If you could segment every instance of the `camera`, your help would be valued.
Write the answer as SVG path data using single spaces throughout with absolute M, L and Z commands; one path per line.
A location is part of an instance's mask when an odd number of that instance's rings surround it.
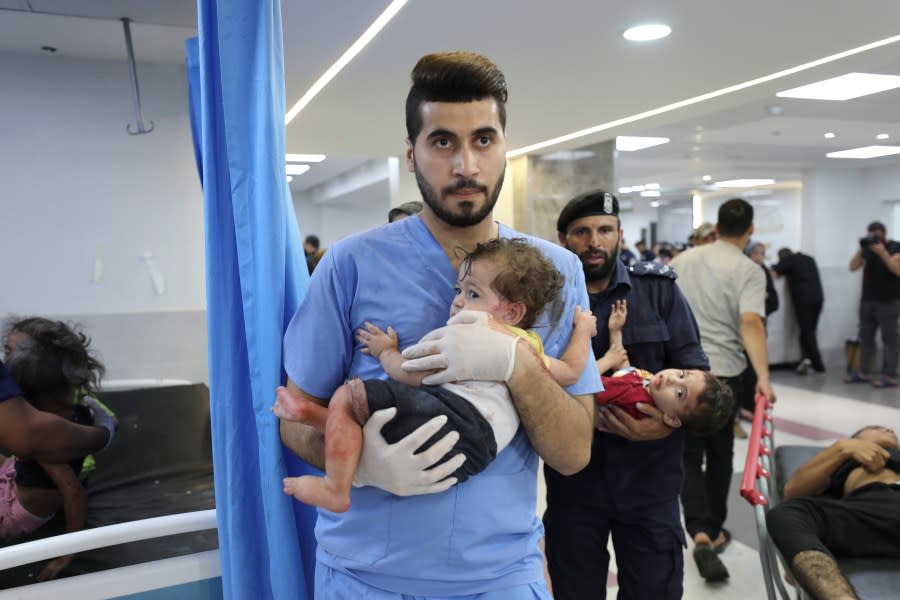
M 860 247 L 865 250 L 869 248 L 872 244 L 878 242 L 879 240 L 878 236 L 874 235 L 875 234 L 871 234 L 864 237 L 859 240 Z

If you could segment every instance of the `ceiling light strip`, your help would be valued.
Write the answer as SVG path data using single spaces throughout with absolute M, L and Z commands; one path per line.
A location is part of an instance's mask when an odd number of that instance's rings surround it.
M 338 60 L 328 69 L 290 109 L 286 114 L 285 123 L 287 126 L 307 104 L 357 55 L 387 24 L 409 0 L 393 0 L 385 10 Z
M 771 81 L 881 47 L 900 41 L 900 34 L 883 39 L 764 76 L 653 109 L 554 138 L 516 149 L 507 152 L 507 158 L 511 158 L 562 143 L 675 110 Z

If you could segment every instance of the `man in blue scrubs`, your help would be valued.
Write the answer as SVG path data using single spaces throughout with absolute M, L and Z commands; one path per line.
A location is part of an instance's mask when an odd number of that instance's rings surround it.
M 446 417 L 438 417 L 396 444 L 387 445 L 379 431 L 395 409 L 377 412 L 364 427 L 365 445 L 357 478 L 350 510 L 342 515 L 319 510 L 316 586 L 317 598 L 478 598 L 486 600 L 548 598 L 538 543 L 544 532 L 535 514 L 538 455 L 562 473 L 579 472 L 589 461 L 593 413 L 592 394 L 602 389 L 594 361 L 590 361 L 579 381 L 565 391 L 558 386 L 526 346 L 479 323 L 463 323 L 447 326 L 405 355 L 417 370 L 440 369 L 427 383 L 467 379 L 506 380 L 523 425 L 512 442 L 484 472 L 459 485 L 445 477 L 460 465 L 460 455 L 429 471 L 451 448 L 457 434 L 452 431 L 419 455 L 413 452 L 440 429 Z M 406 106 L 408 169 L 415 174 L 425 205 L 421 214 L 349 237 L 333 245 L 318 266 L 283 341 L 289 388 L 322 404 L 347 377 L 386 378 L 377 360 L 361 352 L 354 333 L 367 322 L 396 329 L 402 347 L 407 347 L 447 321 L 461 260 L 476 244 L 497 237 L 525 237 L 545 253 L 565 277 L 565 288 L 536 324 L 547 354 L 558 358 L 569 339 L 575 305 L 587 306 L 588 298 L 580 262 L 562 247 L 515 232 L 491 219 L 505 170 L 505 78 L 493 62 L 477 54 L 457 52 L 426 55 L 415 66 Z M 298 455 L 322 468 L 322 435 L 298 423 L 281 422 L 282 441 Z

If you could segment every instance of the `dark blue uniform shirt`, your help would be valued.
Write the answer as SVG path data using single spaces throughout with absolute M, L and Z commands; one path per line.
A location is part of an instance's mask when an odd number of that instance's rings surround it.
M 684 434 L 678 430 L 663 440 L 644 442 L 632 442 L 616 435 L 595 431 L 591 460 L 587 468 L 572 476 L 566 477 L 545 466 L 549 504 L 559 506 L 581 506 L 592 510 L 609 512 L 612 519 L 636 509 L 642 518 L 671 528 L 684 544 L 684 538 L 679 518 L 678 499 L 683 479 L 682 458 Z M 608 320 L 613 302 L 626 298 L 628 314 L 623 331 L 623 340 L 631 365 L 654 373 L 666 368 L 692 368 L 709 369 L 708 359 L 702 349 L 697 324 L 687 302 L 675 284 L 676 275 L 670 267 L 653 263 L 638 263 L 629 269 L 619 264 L 605 292 L 590 295 L 590 307 L 597 319 L 597 333 L 592 342 L 595 357 L 602 357 L 609 348 Z

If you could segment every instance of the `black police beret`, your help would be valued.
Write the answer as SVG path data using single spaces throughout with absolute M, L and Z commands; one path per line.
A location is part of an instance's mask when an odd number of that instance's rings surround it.
M 569 224 L 574 220 L 588 216 L 618 216 L 619 208 L 618 199 L 612 194 L 603 190 L 597 189 L 580 195 L 570 200 L 560 213 L 557 224 L 558 232 L 565 233 Z

